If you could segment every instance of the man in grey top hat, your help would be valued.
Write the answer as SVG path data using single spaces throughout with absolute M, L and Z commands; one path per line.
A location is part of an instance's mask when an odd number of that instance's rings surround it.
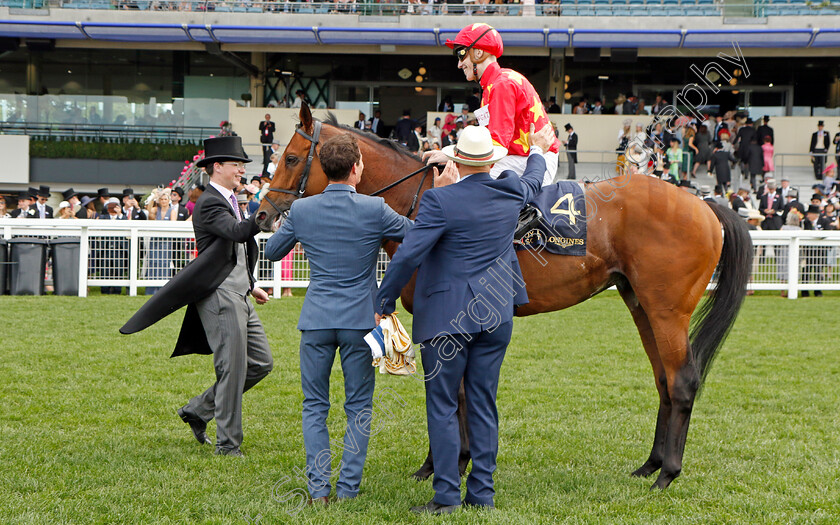
M 790 188 L 786 197 L 781 219 L 783 224 L 787 224 L 787 218 L 792 208 L 798 210 L 799 214 L 804 217 L 806 209 L 804 205 L 798 200 L 799 194 L 798 190 L 794 188 Z

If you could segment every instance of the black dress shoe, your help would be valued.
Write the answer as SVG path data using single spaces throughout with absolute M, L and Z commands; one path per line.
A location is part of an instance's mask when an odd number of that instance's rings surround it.
M 216 455 L 220 455 L 236 457 L 245 457 L 245 454 L 238 448 L 232 449 L 222 448 L 218 448 L 215 453 Z
M 443 505 L 431 500 L 426 505 L 411 507 L 411 512 L 418 514 L 425 514 L 425 513 L 437 515 L 451 514 L 461 506 L 459 505 Z
M 328 507 L 330 503 L 328 495 L 323 497 L 313 498 L 310 497 L 308 501 L 308 505 L 313 506 L 324 507 Z
M 201 444 L 211 444 L 211 440 L 207 437 L 206 432 L 207 423 L 196 416 L 189 414 L 185 411 L 185 407 L 181 407 L 177 411 L 178 416 L 186 423 L 189 425 L 197 441 Z

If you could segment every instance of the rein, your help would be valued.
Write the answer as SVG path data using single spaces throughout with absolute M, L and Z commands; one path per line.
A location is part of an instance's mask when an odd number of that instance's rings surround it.
M 406 217 L 410 217 L 415 209 L 424 183 L 429 173 L 429 169 L 433 167 L 432 165 L 426 165 L 394 182 L 370 194 L 372 196 L 376 196 L 398 185 L 416 175 L 422 172 L 424 173 L 413 198 L 412 203 L 408 211 L 405 215 Z
M 305 167 L 300 179 L 297 191 L 275 188 L 268 188 L 268 192 L 276 192 L 290 194 L 298 198 L 302 197 L 306 190 L 306 186 L 310 173 L 316 147 L 320 140 L 322 122 L 315 119 L 314 124 L 313 134 L 309 135 L 298 126 L 295 132 L 311 142 L 310 148 Z M 413 198 L 411 206 L 405 216 L 409 218 L 416 208 L 419 197 L 421 191 L 429 172 L 431 165 L 426 165 L 394 182 L 370 194 L 372 196 L 376 196 L 398 185 L 416 175 L 422 172 L 424 173 Z M 282 215 L 283 213 L 275 202 L 266 195 L 266 199 L 278 214 Z

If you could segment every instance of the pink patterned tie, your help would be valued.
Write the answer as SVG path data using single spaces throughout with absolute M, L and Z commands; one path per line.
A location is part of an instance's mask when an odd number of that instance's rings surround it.
M 241 215 L 236 199 L 233 194 L 229 194 L 231 195 L 229 197 L 235 211 L 236 216 L 239 221 L 243 220 L 242 219 Z

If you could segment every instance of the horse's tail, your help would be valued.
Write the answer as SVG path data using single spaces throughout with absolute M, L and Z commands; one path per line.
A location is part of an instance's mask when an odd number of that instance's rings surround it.
M 700 377 L 701 387 L 720 347 L 729 333 L 746 295 L 746 289 L 751 273 L 753 254 L 752 241 L 745 223 L 736 213 L 717 204 L 707 202 L 719 220 L 723 229 L 723 245 L 716 271 L 716 285 L 693 318 L 690 334 L 691 346 L 694 358 Z

